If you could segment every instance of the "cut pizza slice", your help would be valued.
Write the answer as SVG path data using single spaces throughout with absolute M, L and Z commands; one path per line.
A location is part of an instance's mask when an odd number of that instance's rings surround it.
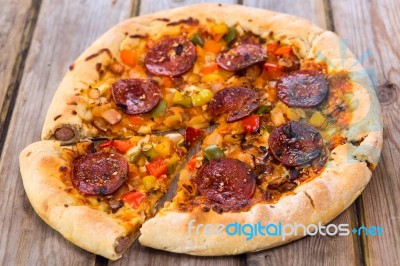
M 132 137 L 128 140 L 119 140 L 107 141 L 96 144 L 89 142 L 78 143 L 71 146 L 60 146 L 59 142 L 53 141 L 44 141 L 33 143 L 23 150 L 20 156 L 21 172 L 24 186 L 29 199 L 34 209 L 44 221 L 73 243 L 87 250 L 113 260 L 120 258 L 122 254 L 131 244 L 138 235 L 138 230 L 143 222 L 154 214 L 156 205 L 160 198 L 165 194 L 174 175 L 186 153 L 186 149 L 177 144 L 184 138 L 178 134 L 163 136 Z

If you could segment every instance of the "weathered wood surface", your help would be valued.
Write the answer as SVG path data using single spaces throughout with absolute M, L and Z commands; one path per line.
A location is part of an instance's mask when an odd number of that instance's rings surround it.
M 362 238 L 362 250 L 364 254 L 366 264 L 375 265 L 400 265 L 400 209 L 399 205 L 400 193 L 400 169 L 398 161 L 400 157 L 400 117 L 399 113 L 400 107 L 399 91 L 400 87 L 400 51 L 399 47 L 400 39 L 400 25 L 398 21 L 400 10 L 400 2 L 387 0 L 381 1 L 376 0 L 370 1 L 348 1 L 341 0 L 332 2 L 332 9 L 334 26 L 336 31 L 347 43 L 350 49 L 359 57 L 363 54 L 365 59 L 363 64 L 366 69 L 371 71 L 371 78 L 376 79 L 384 124 L 384 143 L 380 161 L 371 181 L 357 202 L 360 223 L 366 226 L 383 226 L 384 236 L 370 236 Z
M 1 7 L 0 12 L 0 69 L 0 155 L 2 145 L 5 138 L 5 130 L 7 126 L 6 120 L 9 120 L 12 108 L 9 108 L 13 103 L 19 83 L 22 74 L 26 56 L 31 40 L 33 30 L 35 26 L 40 4 L 30 0 L 12 1 L 0 0 Z
M 20 1 L 0 0 L 1 7 L 0 14 L 0 46 L 2 50 L 0 54 L 0 103 L 2 107 L 0 114 L 0 145 L 0 156 L 0 265 L 45 265 L 62 264 L 103 265 L 107 264 L 128 265 L 209 265 L 294 265 L 358 265 L 362 264 L 381 265 L 400 265 L 400 213 L 397 203 L 400 193 L 400 169 L 396 160 L 400 155 L 398 119 L 400 75 L 399 65 L 400 57 L 398 46 L 400 33 L 400 27 L 397 21 L 400 11 L 400 3 L 395 0 L 332 1 L 326 0 L 295 1 L 225 0 L 220 2 L 237 3 L 293 14 L 310 20 L 321 27 L 336 31 L 347 43 L 353 52 L 360 57 L 368 49 L 371 57 L 363 63 L 365 67 L 375 69 L 385 126 L 385 142 L 380 164 L 362 197 L 332 223 L 348 223 L 352 226 L 365 225 L 381 225 L 384 229 L 384 237 L 325 237 L 317 236 L 304 238 L 291 244 L 265 251 L 237 256 L 201 258 L 164 252 L 142 247 L 137 243 L 118 262 L 110 262 L 101 257 L 93 255 L 71 244 L 49 227 L 36 215 L 27 199 L 22 186 L 18 165 L 18 154 L 29 143 L 39 140 L 45 114 L 55 89 L 72 61 L 92 42 L 112 25 L 130 16 L 140 15 L 203 1 L 189 0 L 152 1 L 146 0 L 117 1 L 113 0 L 89 1 L 74 1 L 26 0 Z
M 19 174 L 18 156 L 21 150 L 30 143 L 39 140 L 44 118 L 51 99 L 57 87 L 68 67 L 79 54 L 102 33 L 121 20 L 130 16 L 134 2 L 119 1 L 114 4 L 110 0 L 94 1 L 52 1 L 44 0 L 41 4 L 40 12 L 25 64 L 24 72 L 18 89 L 18 93 L 3 150 L 0 166 L 0 224 L 0 265 L 70 265 L 75 264 L 94 265 L 96 256 L 74 246 L 67 241 L 58 233 L 45 224 L 34 212 L 24 192 Z

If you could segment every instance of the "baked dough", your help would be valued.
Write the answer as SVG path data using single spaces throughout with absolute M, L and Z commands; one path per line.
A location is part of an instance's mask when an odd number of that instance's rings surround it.
M 60 167 L 69 165 L 70 163 L 61 157 L 59 142 L 53 141 L 41 141 L 32 144 L 25 148 L 21 153 L 19 158 L 20 162 L 20 169 L 24 187 L 30 202 L 37 213 L 46 223 L 59 232 L 68 240 L 80 247 L 94 253 L 112 260 L 118 259 L 137 237 L 137 231 L 126 229 L 130 227 L 119 222 L 103 211 L 93 209 L 85 205 L 76 198 L 66 192 L 66 185 L 61 179 Z M 139 221 L 130 221 L 131 226 L 138 228 L 140 223 Z

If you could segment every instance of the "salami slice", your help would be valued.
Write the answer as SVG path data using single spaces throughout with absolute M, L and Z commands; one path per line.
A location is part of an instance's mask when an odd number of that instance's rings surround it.
M 59 128 L 55 131 L 54 135 L 57 140 L 64 141 L 68 141 L 75 137 L 75 132 L 70 128 L 66 126 L 62 126 L 64 127 Z
M 146 67 L 149 72 L 155 75 L 171 76 L 173 77 L 178 76 L 186 72 L 191 69 L 194 64 L 196 60 L 196 49 L 193 43 L 183 37 L 173 38 L 169 38 L 165 37 L 159 42 L 154 45 L 148 52 L 146 56 L 144 61 Z
M 228 207 L 234 207 L 241 206 L 246 203 L 252 196 L 254 192 L 256 183 L 255 179 L 251 174 L 250 167 L 246 164 L 239 160 L 230 158 L 220 158 L 211 161 L 201 168 L 196 178 L 196 182 L 199 192 L 212 202 L 221 204 Z
M 123 111 L 128 114 L 133 115 L 141 114 L 146 113 L 150 111 L 157 105 L 160 100 L 160 90 L 157 84 L 150 80 L 132 79 L 123 79 L 116 82 L 112 85 L 112 94 L 117 106 Z
M 241 119 L 250 114 L 259 107 L 259 98 L 258 93 L 251 89 L 242 87 L 231 87 L 218 91 L 214 96 L 208 107 L 209 112 L 214 116 L 219 115 L 223 113 L 228 113 L 227 122 L 233 122 Z
M 322 103 L 328 94 L 329 86 L 328 80 L 319 72 L 311 70 L 298 70 L 282 76 L 278 81 L 276 85 L 277 95 L 279 99 L 290 107 L 300 107 L 304 108 L 317 106 Z
M 301 122 L 292 121 L 284 124 L 274 129 L 271 133 L 268 141 L 270 149 L 274 157 L 287 166 L 299 166 L 307 163 L 318 157 L 323 147 L 323 140 L 321 135 L 317 129 Z
M 249 41 L 242 42 L 238 42 L 230 49 L 222 52 L 217 55 L 216 60 L 217 64 L 222 68 L 229 71 L 235 71 L 240 70 L 255 64 L 266 60 L 266 53 L 264 48 L 259 44 L 255 42 Z
M 125 158 L 115 153 L 101 152 L 87 154 L 79 157 L 73 162 L 72 175 L 71 177 L 73 185 L 80 191 L 89 195 L 107 195 L 116 191 L 127 180 L 128 168 L 128 163 Z

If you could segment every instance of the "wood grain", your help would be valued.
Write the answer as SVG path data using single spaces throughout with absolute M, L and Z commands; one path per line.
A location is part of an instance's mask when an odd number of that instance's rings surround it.
M 18 157 L 21 150 L 28 144 L 39 140 L 44 118 L 51 99 L 60 81 L 68 67 L 79 54 L 102 33 L 122 19 L 129 17 L 134 3 L 126 1 L 119 1 L 114 4 L 110 0 L 86 1 L 58 1 L 44 0 L 41 5 L 39 17 L 34 33 L 15 105 L 0 164 L 0 236 L 0 265 L 73 265 L 77 264 L 88 265 L 95 264 L 95 256 L 75 246 L 67 241 L 59 234 L 44 223 L 35 213 L 26 197 L 19 174 Z
M 23 70 L 26 55 L 29 47 L 33 31 L 35 26 L 40 5 L 40 1 L 23 0 L 21 1 L 12 1 L 0 0 L 0 45 L 1 49 L 0 58 L 0 140 L 0 155 L 5 137 L 7 126 L 6 120 L 11 117 L 12 106 Z
M 246 262 L 250 265 L 319 265 L 322 261 L 324 265 L 337 265 L 341 264 L 358 265 L 362 260 L 358 240 L 351 235 L 345 237 L 309 236 L 287 245 L 264 251 L 252 254 L 247 254 Z M 329 7 L 325 6 L 325 2 L 321 0 L 311 1 L 290 1 L 290 5 L 287 1 L 281 1 L 277 0 L 271 1 L 263 1 L 245 0 L 243 4 L 272 10 L 275 11 L 287 13 L 305 18 L 313 22 L 320 27 L 326 28 L 329 23 L 328 13 L 326 11 Z M 335 224 L 346 223 L 356 227 L 356 215 L 355 206 L 353 205 L 330 223 Z
M 363 238 L 363 250 L 368 265 L 400 265 L 400 209 L 398 204 L 400 196 L 400 168 L 398 162 L 400 155 L 400 117 L 398 113 L 400 109 L 399 91 L 400 87 L 400 71 L 399 67 L 400 57 L 400 50 L 398 44 L 400 40 L 400 26 L 398 22 L 400 11 L 400 1 L 383 0 L 359 1 L 354 0 L 350 1 L 332 1 L 333 20 L 336 30 L 343 39 L 347 41 L 349 47 L 358 57 L 368 52 L 370 56 L 362 62 L 365 68 L 371 71 L 371 77 L 377 81 L 384 124 L 384 142 L 381 159 L 369 185 L 358 202 L 360 218 L 360 224 L 367 226 L 378 225 L 383 227 L 384 236 L 369 236 Z
M 259 0 L 244 0 L 243 5 L 268 9 L 293 15 L 305 18 L 311 21 L 315 24 L 323 28 L 327 28 L 327 21 L 328 17 L 325 11 L 325 4 L 323 0 L 305 1 L 293 1 L 285 0 L 287 1 L 277 0 L 271 0 L 267 1 Z
M 155 2 L 150 0 L 142 0 L 140 1 L 140 5 L 139 14 L 142 15 L 152 13 L 159 11 L 164 10 L 180 7 L 196 3 L 203 3 L 212 2 L 225 3 L 238 4 L 240 0 L 221 0 L 217 1 L 209 0 L 159 0 Z

